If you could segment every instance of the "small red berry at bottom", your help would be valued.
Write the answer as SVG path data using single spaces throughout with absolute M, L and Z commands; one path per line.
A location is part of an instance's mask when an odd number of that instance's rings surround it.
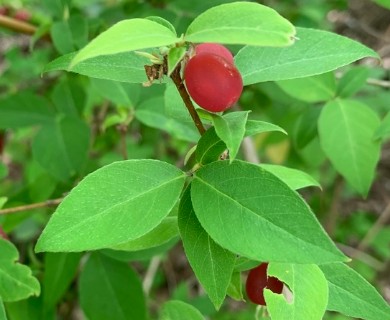
M 278 279 L 274 277 L 267 277 L 267 271 L 268 263 L 262 263 L 257 267 L 250 270 L 247 278 L 246 285 L 246 292 L 248 297 L 253 303 L 265 306 L 266 304 L 264 296 L 264 289 L 267 288 L 273 292 L 278 294 L 282 293 L 284 283 Z

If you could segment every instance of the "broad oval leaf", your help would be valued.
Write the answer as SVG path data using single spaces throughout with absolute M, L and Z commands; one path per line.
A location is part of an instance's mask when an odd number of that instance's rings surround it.
M 192 205 L 190 192 L 191 186 L 189 186 L 184 193 L 181 200 L 179 210 L 179 228 L 185 252 L 188 260 L 197 278 L 202 285 L 206 292 L 217 309 L 219 309 L 225 298 L 232 275 L 235 264 L 236 256 L 232 253 L 215 243 L 200 224 L 194 212 Z
M 318 124 L 319 135 L 322 148 L 338 172 L 345 177 L 352 187 L 356 189 L 361 195 L 366 196 L 369 190 L 375 174 L 375 170 L 380 154 L 380 143 L 373 140 L 374 134 L 380 123 L 379 118 L 376 113 L 363 103 L 352 100 L 343 100 L 339 99 L 330 102 L 326 104 L 321 113 Z
M 182 171 L 167 163 L 155 160 L 128 160 L 113 163 L 98 170 L 85 177 L 67 196 L 54 213 L 39 239 L 36 247 L 36 251 L 62 252 L 91 250 L 111 247 L 121 243 L 139 238 L 155 228 L 169 213 L 177 201 L 184 185 L 185 175 Z
M 88 319 L 103 320 L 112 319 L 131 320 L 135 319 L 140 320 L 146 319 L 146 309 L 144 296 L 141 283 L 136 273 L 130 267 L 128 263 L 117 261 L 99 253 L 93 253 L 88 260 L 81 273 L 79 280 L 79 288 L 80 304 Z
M 260 4 L 248 2 L 235 2 L 233 3 L 223 4 L 209 9 L 195 18 L 188 28 L 184 39 L 189 42 L 193 42 L 197 43 L 204 42 L 210 42 L 232 44 L 244 44 L 258 46 L 285 46 L 294 43 L 295 28 L 290 22 L 281 16 L 274 10 L 266 6 Z
M 34 159 L 46 170 L 53 176 L 59 180 L 64 181 L 82 170 L 88 156 L 90 133 L 90 129 L 84 122 L 77 118 L 66 116 L 59 116 L 53 123 L 43 126 L 35 137 L 32 143 L 32 151 Z
M 183 314 L 186 320 L 204 320 L 204 318 L 200 312 L 193 306 L 182 301 L 176 300 L 171 300 L 163 304 L 159 320 L 183 320 Z
M 146 81 L 147 77 L 145 72 L 144 65 L 150 64 L 150 61 L 144 57 L 139 55 L 134 52 L 124 52 L 118 54 L 98 56 L 81 62 L 76 65 L 71 67 L 70 64 L 77 53 L 71 53 L 60 57 L 52 61 L 44 67 L 43 72 L 59 71 L 62 70 L 80 74 L 94 78 L 112 80 L 121 82 L 138 83 L 142 83 Z
M 357 92 L 365 85 L 370 73 L 369 68 L 361 66 L 357 66 L 346 72 L 339 81 L 337 89 L 337 95 L 343 98 L 347 98 L 351 96 Z
M 196 214 L 202 226 L 219 245 L 235 253 L 257 261 L 267 261 L 305 263 L 323 263 L 347 260 L 326 234 L 310 209 L 300 196 L 274 175 L 256 165 L 236 160 L 231 164 L 227 161 L 214 162 L 203 167 L 195 173 L 191 192 L 193 206 Z
M 369 57 L 378 58 L 377 53 L 371 49 L 353 40 L 330 32 L 319 30 L 303 28 L 297 28 L 297 36 L 299 39 L 291 46 L 283 48 L 269 48 L 248 46 L 241 49 L 235 57 L 235 63 L 241 74 L 245 85 L 268 81 L 273 81 L 298 78 L 311 76 L 331 71 L 365 57 Z
M 328 310 L 340 312 L 350 317 L 366 319 L 367 320 L 390 320 L 390 306 L 377 291 L 374 287 L 355 271 L 343 263 L 330 263 L 332 264 L 321 265 L 320 268 L 324 273 L 329 285 L 329 300 L 327 308 Z
M 0 100 L 0 128 L 9 129 L 17 128 L 27 126 L 47 124 L 53 122 L 54 117 L 54 113 L 48 101 L 44 98 L 27 91 L 25 92 L 20 92 L 16 94 Z
M 44 300 L 45 308 L 50 309 L 56 305 L 68 288 L 75 276 L 81 256 L 79 253 L 45 253 L 45 274 L 43 286 Z
M 19 255 L 15 246 L 10 242 L 0 237 L 0 297 L 5 302 L 11 302 L 25 299 L 33 295 L 38 296 L 40 293 L 40 285 L 37 279 L 32 276 L 32 272 L 30 268 L 17 262 Z
M 267 164 L 260 164 L 261 167 L 270 172 L 276 176 L 288 185 L 291 189 L 296 190 L 307 187 L 313 186 L 321 188 L 320 184 L 310 175 L 303 171 L 279 165 Z
M 373 139 L 382 139 L 384 140 L 390 137 L 390 112 L 388 112 L 386 116 L 383 119 L 380 125 L 375 132 Z
M 99 35 L 76 54 L 71 63 L 71 67 L 87 59 L 99 56 L 156 47 L 172 45 L 180 40 L 173 31 L 157 22 L 146 19 L 137 18 L 120 21 L 104 32 Z
M 268 310 L 273 320 L 283 320 L 287 319 L 296 320 L 308 319 L 313 320 L 322 320 L 325 312 L 328 301 L 328 284 L 322 271 L 317 265 L 309 264 L 286 264 L 270 263 L 267 270 L 268 276 L 274 276 L 287 284 L 293 295 L 292 301 L 288 302 L 283 295 L 276 294 L 267 289 L 263 292 L 267 303 Z

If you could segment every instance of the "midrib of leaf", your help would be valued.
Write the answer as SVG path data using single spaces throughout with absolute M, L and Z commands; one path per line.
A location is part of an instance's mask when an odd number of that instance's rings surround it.
M 140 193 L 133 197 L 120 202 L 102 211 L 101 212 L 86 218 L 81 222 L 77 224 L 74 224 L 70 227 L 66 229 L 63 229 L 55 234 L 54 239 L 65 232 L 69 232 L 83 225 L 87 224 L 91 220 L 95 219 L 98 217 L 100 217 L 106 213 L 106 212 L 111 210 L 116 207 L 141 197 L 150 192 L 154 192 L 154 191 L 159 189 L 162 187 L 175 181 L 183 178 L 183 175 L 179 175 L 181 176 L 176 177 L 161 184 L 144 192 Z
M 345 110 L 343 110 L 343 107 L 341 103 L 339 102 L 338 101 L 338 105 L 340 109 L 345 125 L 346 129 L 346 135 L 349 142 L 350 148 L 349 147 L 353 160 L 353 165 L 356 177 L 358 178 L 360 188 L 361 188 L 365 187 L 363 186 L 357 165 L 357 157 L 354 150 L 355 150 L 352 138 L 350 132 L 350 126 L 349 124 L 347 115 L 345 114 Z
M 305 240 L 294 235 L 288 231 L 275 224 L 269 220 L 262 216 L 257 214 L 250 209 L 243 205 L 238 201 L 234 199 L 223 193 L 210 184 L 206 182 L 198 177 L 194 177 L 197 179 L 201 182 L 207 186 L 208 186 L 224 197 L 239 205 L 243 208 L 244 208 L 249 212 L 259 219 L 265 221 L 274 226 L 278 229 L 284 233 L 292 236 L 299 241 L 308 244 L 313 247 L 320 249 L 321 251 L 325 251 L 331 253 L 332 255 L 336 255 L 330 251 L 327 250 L 317 246 Z
M 322 90 L 326 93 L 330 95 L 330 96 L 334 96 L 334 92 L 327 87 L 322 81 L 316 81 L 316 80 L 312 78 L 308 78 L 309 82 L 310 82 L 316 87 Z
M 115 293 L 115 291 L 112 286 L 107 276 L 108 272 L 107 271 L 104 267 L 104 264 L 99 254 L 97 257 L 99 261 L 98 260 L 100 267 L 101 265 L 100 272 L 99 272 L 104 280 L 105 284 L 106 283 L 109 290 L 110 295 L 112 295 L 113 299 L 111 299 L 115 304 L 117 307 L 116 309 L 120 310 L 120 313 L 122 317 L 122 319 L 126 319 L 126 315 L 125 315 L 123 310 L 121 306 L 118 301 L 118 297 Z
M 26 288 L 32 290 L 33 292 L 37 291 L 31 286 L 28 286 L 25 282 L 21 282 L 17 279 L 13 277 L 8 273 L 1 268 L 0 269 L 0 273 L 6 278 L 10 279 L 12 281 L 17 283 L 18 285 L 18 286 Z M 31 277 L 33 276 L 27 274 L 26 276 L 28 277 L 30 276 L 32 280 L 33 279 L 35 279 Z M 16 267 L 24 267 L 22 266 L 17 266 L 16 264 Z
M 210 240 L 213 241 L 209 238 L 211 237 L 207 234 L 207 238 L 208 248 L 211 265 L 212 274 L 213 286 L 214 295 L 217 297 L 218 297 L 217 289 L 216 276 L 217 278 L 216 274 L 213 257 Z

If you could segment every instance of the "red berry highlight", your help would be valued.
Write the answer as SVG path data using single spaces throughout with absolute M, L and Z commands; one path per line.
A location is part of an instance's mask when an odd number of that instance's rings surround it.
M 283 287 L 283 283 L 278 279 L 274 277 L 267 277 L 267 271 L 268 263 L 262 263 L 257 267 L 249 271 L 248 277 L 246 283 L 246 292 L 248 297 L 252 302 L 256 304 L 265 306 L 266 304 L 264 296 L 264 289 L 267 288 L 273 292 L 278 294 L 282 293 Z
M 14 18 L 20 21 L 22 21 L 26 22 L 30 20 L 31 19 L 31 15 L 27 10 L 19 9 L 21 10 L 17 10 L 14 15 Z
M 206 52 L 215 54 L 225 59 L 230 63 L 234 65 L 234 61 L 232 53 L 225 47 L 222 45 L 214 43 L 202 43 L 204 44 L 200 44 L 195 47 L 195 54 L 198 54 Z
M 198 105 L 206 110 L 213 112 L 221 112 L 234 105 L 238 100 L 241 94 L 243 87 L 242 77 L 236 67 L 221 56 L 208 52 L 201 52 L 193 57 L 189 60 L 184 71 L 184 77 L 187 89 L 189 94 Z

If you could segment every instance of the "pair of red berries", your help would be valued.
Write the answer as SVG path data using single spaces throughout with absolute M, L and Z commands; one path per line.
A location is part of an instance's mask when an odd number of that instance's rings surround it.
M 265 306 L 266 304 L 264 296 L 264 288 L 268 289 L 275 293 L 279 294 L 282 293 L 283 288 L 284 284 L 278 278 L 272 277 L 267 276 L 268 263 L 262 263 L 257 267 L 250 270 L 247 278 L 246 285 L 246 292 L 248 297 L 252 302 L 256 304 Z
M 243 83 L 242 78 L 238 70 L 234 64 L 233 56 L 229 50 L 222 45 L 210 43 L 205 43 L 196 46 L 194 56 L 190 58 L 184 70 L 184 78 L 187 89 L 190 96 L 199 106 L 208 111 L 215 112 L 221 112 L 233 106 L 238 100 L 241 94 L 243 87 Z

